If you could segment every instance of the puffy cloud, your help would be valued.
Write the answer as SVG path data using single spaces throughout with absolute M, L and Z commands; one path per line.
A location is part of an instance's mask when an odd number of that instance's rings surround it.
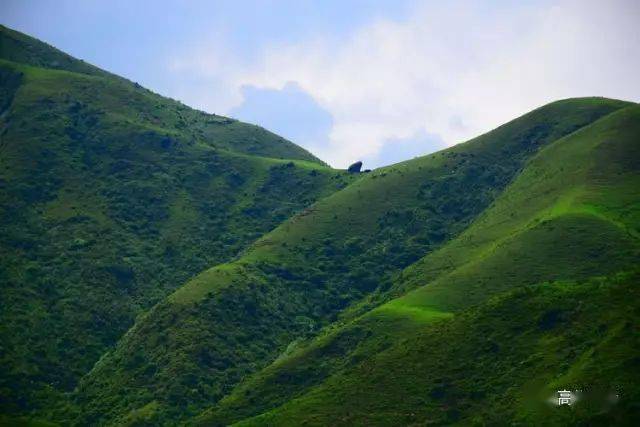
M 165 83 L 167 90 L 171 96 L 191 106 L 215 113 L 226 113 L 243 101 L 241 90 L 242 86 L 248 84 L 241 79 L 242 70 L 252 66 L 250 59 L 240 55 L 230 47 L 231 45 L 223 32 L 213 31 L 190 46 L 182 46 L 171 54 L 166 66 L 172 78 Z
M 376 19 L 343 37 L 335 38 L 320 34 L 294 42 L 282 42 L 264 47 L 259 56 L 243 63 L 227 52 L 227 57 L 200 64 L 202 76 L 211 68 L 218 82 L 234 95 L 238 103 L 246 102 L 251 93 L 241 87 L 287 92 L 287 82 L 295 82 L 298 89 L 314 99 L 313 104 L 332 115 L 332 126 L 323 145 L 306 145 L 332 165 L 342 167 L 362 157 L 382 164 L 392 151 L 412 155 L 422 148 L 438 148 L 438 144 L 424 144 L 425 140 L 443 142 L 451 145 L 491 129 L 546 102 L 566 97 L 599 95 L 640 101 L 640 86 L 635 75 L 640 63 L 640 3 L 631 0 L 591 1 L 565 0 L 509 3 L 472 1 L 441 4 L 418 2 L 404 20 Z M 234 110 L 227 104 L 219 103 L 225 113 Z M 274 122 L 272 118 L 261 123 L 267 127 Z M 407 144 L 415 144 L 416 150 L 407 150 Z

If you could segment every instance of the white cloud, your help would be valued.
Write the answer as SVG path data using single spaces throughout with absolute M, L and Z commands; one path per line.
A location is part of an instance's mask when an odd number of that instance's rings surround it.
M 242 77 L 250 67 L 256 66 L 251 60 L 240 55 L 230 48 L 231 44 L 223 32 L 214 31 L 189 46 L 179 46 L 179 51 L 172 53 L 166 65 L 173 77 L 170 81 L 169 90 L 171 96 L 191 106 L 207 111 L 220 114 L 226 113 L 243 101 L 242 88 L 246 84 Z
M 262 56 L 244 62 L 234 57 L 233 52 L 208 51 L 189 55 L 196 60 L 180 62 L 182 67 L 190 67 L 205 76 L 209 73 L 228 94 L 223 101 L 195 102 L 211 111 L 226 112 L 241 99 L 239 88 L 243 85 L 280 90 L 290 81 L 295 82 L 333 116 L 333 127 L 329 135 L 329 143 L 319 155 L 334 166 L 342 167 L 359 158 L 374 158 L 386 144 L 410 139 L 424 131 L 438 136 L 451 145 L 491 129 L 546 102 L 566 97 L 599 95 L 640 101 L 640 85 L 636 76 L 640 63 L 640 1 L 568 1 L 521 3 L 497 7 L 493 2 L 470 2 L 441 5 L 420 2 L 404 22 L 378 20 L 356 30 L 345 39 L 338 40 L 320 35 L 313 39 L 265 47 Z

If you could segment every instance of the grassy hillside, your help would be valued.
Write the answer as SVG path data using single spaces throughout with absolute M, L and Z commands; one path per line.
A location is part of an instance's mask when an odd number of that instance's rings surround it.
M 446 243 L 464 231 L 472 221 L 486 209 L 539 149 L 628 104 L 604 99 L 577 99 L 550 104 L 474 140 L 439 153 L 373 172 L 308 208 L 257 241 L 234 262 L 214 267 L 196 276 L 139 320 L 112 352 L 106 355 L 81 382 L 76 398 L 82 413 L 79 419 L 84 423 L 148 421 L 157 424 L 184 420 L 228 395 L 242 379 L 290 353 L 330 324 L 376 306 L 383 299 L 401 290 L 398 274 L 425 254 L 447 247 Z
M 68 56 L 29 37 L 1 27 L 0 32 L 0 304 L 0 413 L 26 413 L 51 407 L 61 393 L 73 391 L 79 378 L 132 326 L 134 319 L 193 275 L 210 266 L 230 260 L 255 239 L 316 200 L 346 186 L 354 177 L 343 172 L 332 170 L 303 149 L 259 127 L 193 110 Z
M 394 281 L 391 292 L 403 295 L 321 335 L 247 379 L 217 405 L 198 417 L 199 425 L 221 425 L 240 421 L 240 425 L 379 425 L 476 423 L 481 424 L 511 423 L 563 425 L 570 423 L 631 423 L 639 408 L 637 357 L 640 352 L 637 324 L 640 307 L 635 296 L 638 280 L 637 261 L 640 257 L 640 107 L 632 106 L 613 113 L 549 145 L 532 158 L 517 179 L 464 233 L 403 271 Z M 604 396 L 588 399 L 571 411 L 546 406 L 544 400 L 559 388 L 590 388 L 591 395 L 618 390 L 622 399 L 614 406 L 604 405 Z
M 27 35 L 11 29 L 0 24 L 0 58 L 17 63 L 20 63 L 42 68 L 63 70 L 90 75 L 119 78 L 94 66 L 72 57 L 45 43 Z
M 303 149 L 259 127 L 197 111 L 85 63 L 25 35 L 0 26 L 0 424 L 75 425 L 262 425 L 551 424 L 631 424 L 639 412 L 638 263 L 640 252 L 640 106 L 602 98 L 569 99 L 546 105 L 468 142 L 430 155 L 357 176 L 331 169 Z M 574 408 L 552 408 L 544 402 L 558 388 L 585 388 L 584 399 Z M 617 402 L 603 403 L 611 392 L 619 395 Z
M 236 425 L 424 425 L 506 425 L 637 425 L 639 410 L 637 355 L 640 344 L 638 330 L 638 281 L 640 277 L 637 272 L 578 282 L 550 282 L 527 286 L 507 292 L 458 314 L 450 320 L 432 321 L 401 328 L 384 348 L 373 354 L 356 353 L 344 370 L 280 407 L 256 417 L 240 421 Z M 584 391 L 584 398 L 572 407 L 555 407 L 549 400 L 555 398 L 555 391 L 565 389 Z M 272 380 L 289 385 L 293 379 L 282 374 Z M 203 425 L 215 424 L 215 419 L 210 418 Z M 615 394 L 620 396 L 612 402 L 608 401 Z M 389 319 L 380 321 L 388 327 Z M 250 396 L 260 399 L 259 392 Z

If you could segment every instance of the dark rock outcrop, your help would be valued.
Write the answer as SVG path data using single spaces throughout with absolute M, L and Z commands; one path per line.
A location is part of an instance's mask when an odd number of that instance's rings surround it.
M 348 172 L 351 173 L 359 173 L 362 167 L 362 161 L 357 161 L 348 167 Z

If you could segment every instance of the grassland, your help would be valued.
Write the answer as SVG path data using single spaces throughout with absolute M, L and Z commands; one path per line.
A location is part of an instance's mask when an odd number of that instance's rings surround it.
M 449 320 L 429 321 L 420 328 L 402 327 L 385 346 L 359 360 L 354 357 L 363 353 L 347 354 L 351 359 L 341 370 L 300 395 L 295 395 L 283 405 L 252 418 L 241 420 L 235 425 L 403 425 L 423 424 L 446 425 L 500 425 L 514 423 L 524 425 L 632 425 L 638 421 L 637 361 L 638 337 L 636 325 L 638 312 L 636 298 L 638 277 L 636 272 L 578 282 L 549 282 L 521 287 L 492 298 L 481 304 L 460 312 Z M 202 420 L 202 425 L 212 425 L 244 415 L 241 411 L 262 398 L 262 392 L 270 388 L 247 391 L 243 402 L 232 399 Z M 587 390 L 604 398 L 580 402 L 571 408 L 553 406 L 548 400 L 554 398 L 556 389 Z M 291 384 L 288 370 L 268 379 L 273 392 L 279 383 Z M 391 323 L 385 319 L 380 323 L 371 323 L 376 335 Z M 620 401 L 610 406 L 604 397 L 611 393 L 619 393 Z M 374 349 L 370 338 L 362 341 L 368 350 Z
M 418 271 L 415 279 L 428 280 L 423 268 L 437 268 L 440 272 L 452 267 L 448 250 L 456 254 L 460 263 L 483 250 L 462 252 L 455 247 L 477 229 L 468 225 L 483 221 L 485 209 L 501 200 L 512 200 L 514 192 L 502 193 L 514 178 L 520 178 L 543 147 L 562 146 L 566 135 L 575 135 L 598 119 L 630 104 L 602 99 L 580 99 L 554 103 L 533 112 L 471 142 L 426 157 L 374 171 L 337 192 L 317 202 L 256 241 L 234 262 L 213 267 L 193 278 L 147 314 L 81 382 L 77 395 L 83 423 L 120 422 L 153 402 L 153 411 L 143 412 L 150 422 L 174 422 L 187 419 L 203 408 L 229 396 L 248 377 L 281 360 L 313 337 L 370 311 L 390 317 L 397 313 L 416 320 L 444 317 L 456 307 L 425 307 L 403 301 L 380 307 L 382 303 L 420 285 L 409 280 L 412 271 Z M 531 242 L 519 240 L 522 246 L 548 253 L 548 245 L 556 242 L 551 234 L 543 242 L 538 234 L 527 237 Z M 522 268 L 521 283 L 536 281 L 535 270 L 529 276 L 524 259 L 515 261 L 513 269 Z M 539 212 L 534 205 L 530 211 L 521 211 L 511 230 L 520 230 L 528 212 Z M 504 282 L 497 265 L 493 277 L 485 279 L 498 289 Z M 589 251 L 600 236 L 594 235 L 590 241 L 586 232 L 583 242 L 570 242 L 569 247 L 585 243 Z M 328 361 L 328 372 L 317 371 L 301 382 L 308 384 L 332 371 Z M 444 266 L 422 259 L 421 253 L 446 261 Z M 485 243 L 497 245 L 507 228 Z M 285 399 L 288 395 L 280 391 L 276 397 L 264 393 L 265 399 Z M 627 265 L 635 253 L 623 255 L 619 265 Z M 541 180 L 541 193 L 547 192 L 547 180 Z M 622 237 L 611 248 L 628 243 Z M 558 265 L 568 261 L 557 257 Z M 534 198 L 531 188 L 524 192 Z M 267 405 L 248 406 L 254 410 Z
M 306 151 L 264 129 L 219 116 L 201 113 L 77 60 L 24 35 L 2 28 L 0 32 L 0 153 L 0 301 L 0 366 L 0 412 L 26 414 L 57 406 L 100 357 L 132 326 L 135 318 L 176 289 L 191 276 L 208 267 L 232 259 L 251 242 L 317 199 L 345 186 L 355 177 L 329 168 Z
M 548 104 L 479 137 L 443 151 L 364 174 L 332 170 L 303 149 L 259 127 L 194 110 L 71 57 L 32 38 L 1 27 L 0 42 L 0 424 L 123 425 L 260 425 L 631 424 L 639 412 L 637 260 L 640 254 L 640 106 L 603 98 L 568 99 Z M 605 395 L 613 390 L 621 396 L 614 406 L 589 398 L 572 408 L 552 408 L 544 402 L 555 389 L 588 386 Z
M 197 425 L 222 425 L 237 422 L 241 425 L 400 425 L 417 423 L 450 424 L 493 424 L 505 421 L 553 425 L 632 421 L 638 407 L 637 370 L 633 369 L 640 343 L 632 337 L 639 306 L 632 296 L 639 277 L 636 268 L 640 253 L 638 237 L 638 176 L 640 108 L 632 106 L 611 114 L 549 145 L 532 158 L 519 176 L 464 233 L 403 271 L 394 283 L 391 292 L 403 295 L 337 327 L 330 328 L 249 378 L 198 419 Z M 544 400 L 557 388 L 623 389 L 624 402 L 613 408 L 590 402 L 572 412 L 547 407 Z

